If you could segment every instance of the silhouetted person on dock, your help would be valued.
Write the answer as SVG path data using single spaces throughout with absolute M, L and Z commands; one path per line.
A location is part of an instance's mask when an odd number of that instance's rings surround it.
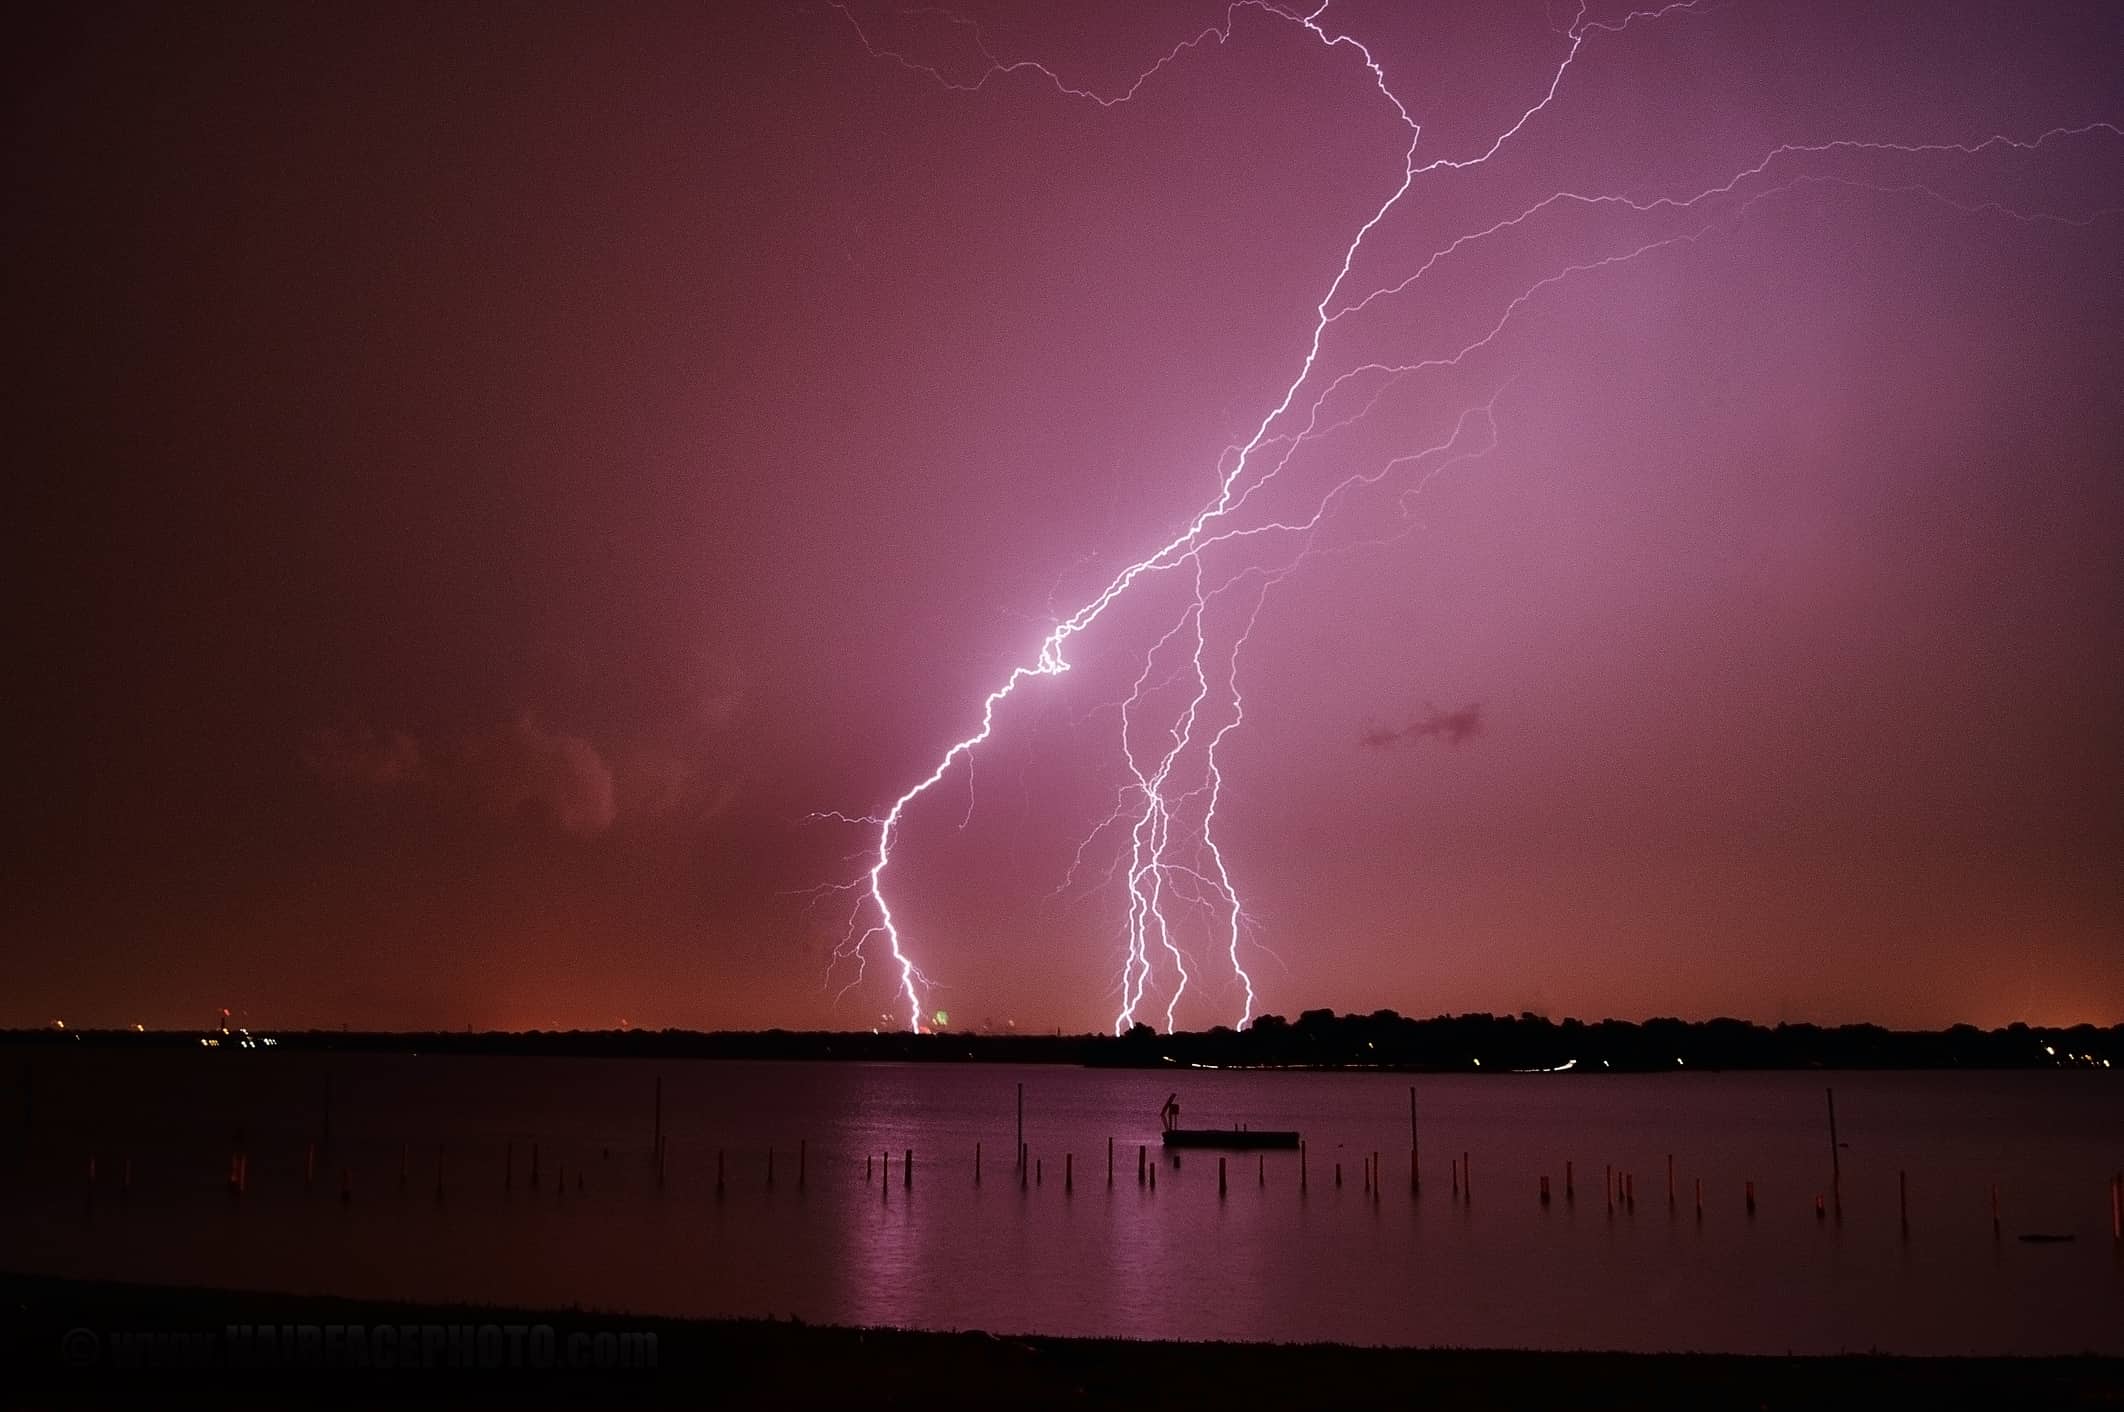
M 1161 1124 L 1164 1131 L 1170 1132 L 1177 1128 L 1180 1114 L 1180 1107 L 1177 1102 L 1177 1092 L 1169 1095 L 1160 1112 Z

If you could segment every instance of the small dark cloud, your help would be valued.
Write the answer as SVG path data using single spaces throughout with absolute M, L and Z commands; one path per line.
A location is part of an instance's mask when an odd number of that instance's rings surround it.
M 1370 748 L 1383 749 L 1428 738 L 1442 739 L 1448 745 L 1455 746 L 1483 732 L 1483 704 L 1473 703 L 1451 711 L 1442 711 L 1427 702 L 1423 714 L 1406 725 L 1398 728 L 1368 721 L 1359 734 L 1361 743 Z
M 1360 741 L 1369 748 L 1387 748 L 1399 743 L 1403 737 L 1402 731 L 1398 728 L 1384 726 L 1376 722 L 1367 721 L 1360 734 Z

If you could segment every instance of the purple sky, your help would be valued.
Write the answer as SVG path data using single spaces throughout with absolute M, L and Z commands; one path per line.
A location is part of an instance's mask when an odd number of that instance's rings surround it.
M 1109 107 L 982 58 L 1037 59 L 1066 86 L 1119 95 L 1220 6 L 1067 5 L 974 10 L 983 27 L 832 6 L 55 7 L 17 30 L 5 56 L 14 454 L 5 516 L 13 722 L 0 1024 L 203 1024 L 222 1004 L 269 1026 L 864 1026 L 904 1013 L 885 965 L 833 964 L 856 894 L 804 891 L 861 877 L 876 833 L 804 815 L 882 811 L 979 724 L 981 700 L 1117 572 L 1181 532 L 1297 375 L 1350 239 L 1397 189 L 1409 134 L 1354 50 L 1254 7 Z M 1246 720 L 1223 740 L 1216 834 L 1251 922 L 1240 949 L 1259 1007 L 1990 1024 L 2124 1017 L 2124 136 L 2112 127 L 1956 153 L 1842 149 L 1768 157 L 1781 143 L 1967 144 L 2124 122 L 2116 5 L 1724 3 L 1621 23 L 1604 4 L 1551 99 L 1484 163 L 1419 175 L 1352 260 L 1342 308 L 1552 195 L 1676 200 L 1735 184 L 1683 210 L 1564 200 L 1441 257 L 1411 285 L 1331 324 L 1296 415 L 1350 369 L 1464 358 L 1407 376 L 1359 375 L 1324 403 L 1324 424 L 1231 524 L 1309 516 L 1338 482 L 1449 439 L 1453 449 L 1332 499 L 1311 544 L 1269 533 L 1204 554 L 1213 663 L 1277 569 L 1237 668 Z M 907 811 L 886 885 L 903 933 L 952 1023 L 1103 1029 L 1115 1018 L 1129 909 L 1120 831 L 1080 843 L 1123 796 L 1120 701 L 1191 595 L 1187 568 L 1147 578 L 998 710 L 995 735 Z M 1477 158 L 1544 95 L 1571 47 L 1565 6 L 1335 4 L 1321 28 L 1363 41 L 1421 129 L 1416 163 Z M 1188 1028 L 1236 1019 L 1240 997 L 1204 910 L 1181 908 Z M 1130 727 L 1139 749 L 1169 723 L 1192 680 L 1161 656 Z

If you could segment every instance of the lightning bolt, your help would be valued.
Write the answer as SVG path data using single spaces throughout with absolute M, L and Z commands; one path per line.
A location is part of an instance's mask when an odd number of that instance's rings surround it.
M 2056 141 L 2124 134 L 2110 121 L 2054 128 L 2026 141 L 1998 133 L 1974 142 L 1834 141 L 1780 144 L 1723 180 L 1690 194 L 1634 199 L 1614 193 L 1559 191 L 1489 225 L 1454 237 L 1396 280 L 1353 297 L 1345 292 L 1366 242 L 1425 175 L 1474 169 L 1494 160 L 1554 103 L 1588 41 L 1678 14 L 1703 13 L 1710 0 L 1682 0 L 1593 22 L 1582 4 L 1562 36 L 1565 48 L 1532 102 L 1472 155 L 1418 160 L 1423 132 L 1366 43 L 1326 26 L 1327 3 L 1304 13 L 1263 0 L 1234 0 L 1218 22 L 1175 44 L 1117 94 L 1072 85 L 1044 62 L 998 58 L 976 23 L 942 10 L 920 10 L 968 33 L 985 67 L 969 81 L 876 42 L 847 4 L 835 4 L 865 49 L 949 91 L 971 95 L 1012 76 L 1035 77 L 1063 97 L 1116 109 L 1187 55 L 1229 42 L 1242 14 L 1295 28 L 1328 50 L 1350 52 L 1406 136 L 1399 171 L 1384 198 L 1348 239 L 1320 300 L 1296 372 L 1245 440 L 1219 455 L 1216 493 L 1179 531 L 1111 576 L 1097 593 L 1051 624 L 1034 651 L 982 700 L 976 729 L 948 746 L 927 771 L 877 815 L 813 815 L 873 831 L 868 865 L 858 880 L 825 889 L 856 895 L 835 960 L 854 960 L 859 985 L 873 943 L 887 949 L 912 1030 L 920 1030 L 927 977 L 915 962 L 887 895 L 886 881 L 909 810 L 995 735 L 999 711 L 1026 683 L 1071 671 L 1070 646 L 1144 580 L 1186 568 L 1186 606 L 1149 648 L 1119 709 L 1119 748 L 1127 778 L 1112 810 L 1079 844 L 1062 888 L 1070 887 L 1090 845 L 1113 830 L 1125 833 L 1126 895 L 1115 1032 L 1131 1027 L 1166 968 L 1164 1023 L 1173 1029 L 1181 999 L 1205 968 L 1185 947 L 1177 907 L 1200 911 L 1241 996 L 1237 1023 L 1252 1019 L 1257 993 L 1240 955 L 1250 921 L 1215 829 L 1226 786 L 1218 750 L 1245 721 L 1239 662 L 1275 588 L 1312 557 L 1390 543 L 1413 531 L 1412 502 L 1445 469 L 1486 454 L 1498 444 L 1497 388 L 1484 403 L 1463 409 L 1445 440 L 1341 476 L 1296 516 L 1240 522 L 1239 513 L 1281 481 L 1298 453 L 1366 420 L 1392 389 L 1421 373 L 1457 368 L 1499 339 L 1527 305 L 1560 284 L 1696 243 L 1766 202 L 1807 186 L 1840 186 L 1931 200 L 1959 212 L 2082 225 L 2117 213 L 2109 207 L 2079 217 L 1958 201 L 1920 181 L 1886 184 L 1802 171 L 1771 181 L 1772 170 L 1811 158 L 1975 156 L 1996 150 L 2026 153 Z M 1711 215 L 1691 226 L 1554 268 L 1507 300 L 1490 326 L 1446 351 L 1401 362 L 1364 361 L 1338 371 L 1305 400 L 1332 329 L 1405 294 L 1465 250 L 1572 208 L 1637 217 Z M 1356 496 L 1392 485 L 1395 513 L 1386 532 L 1338 546 L 1322 546 L 1319 534 Z M 1181 703 L 1159 714 L 1161 692 L 1180 682 Z M 1371 384 L 1352 408 L 1334 411 L 1343 394 Z M 1482 445 L 1463 447 L 1468 428 L 1481 424 Z

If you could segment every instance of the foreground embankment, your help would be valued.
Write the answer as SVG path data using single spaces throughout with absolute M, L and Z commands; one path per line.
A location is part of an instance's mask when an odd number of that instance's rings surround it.
M 1801 1408 L 1828 1406 L 2109 1407 L 2124 1405 L 2124 1359 L 1940 1359 L 1861 1356 L 1794 1358 L 1156 1342 L 822 1327 L 784 1321 L 659 1319 L 572 1310 L 535 1311 L 119 1284 L 0 1274 L 0 1399 L 13 1406 L 354 1406 L 358 1405 L 939 1407 L 1258 1406 Z

